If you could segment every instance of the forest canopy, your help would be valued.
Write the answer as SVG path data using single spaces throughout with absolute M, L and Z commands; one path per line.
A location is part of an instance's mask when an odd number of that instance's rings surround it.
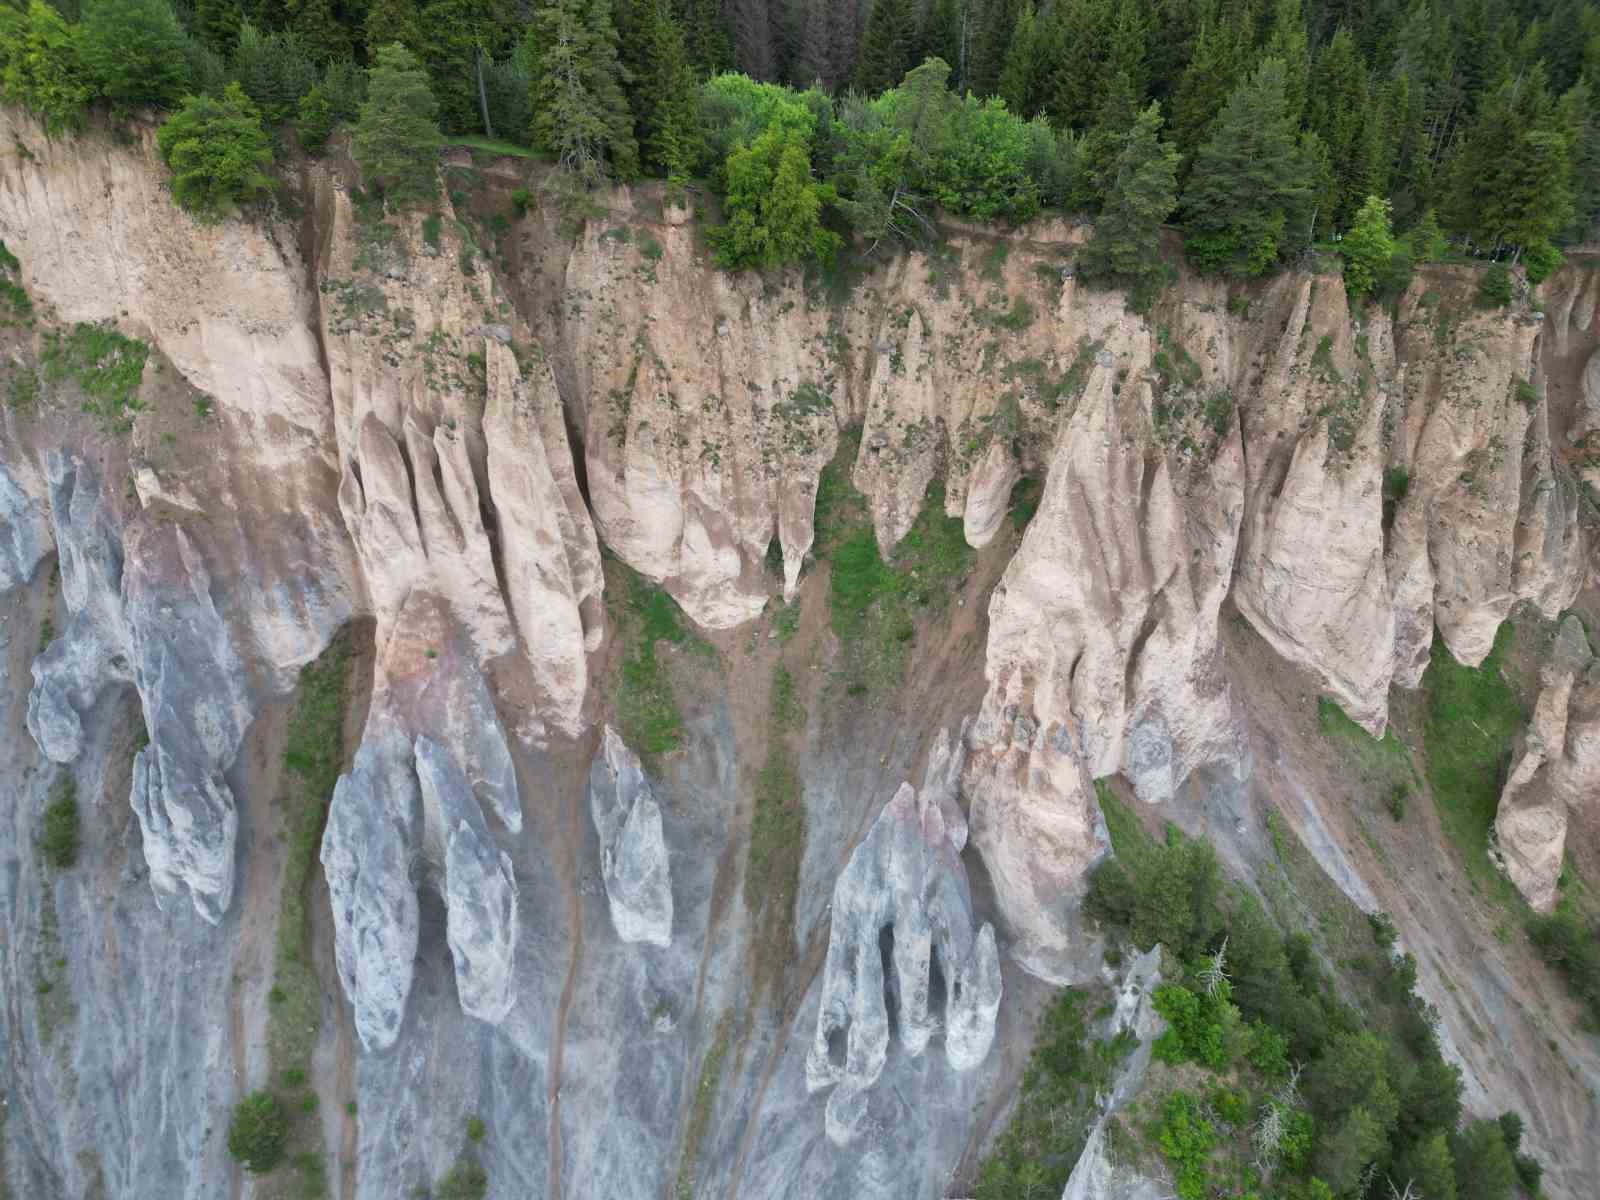
M 1594 94 L 1600 61 L 1600 5 L 1576 0 L 641 0 L 0 0 L 0 97 L 37 111 L 54 137 L 81 128 L 88 106 L 179 108 L 187 96 L 221 97 L 236 82 L 271 129 L 295 126 L 308 150 L 363 111 L 368 72 L 385 47 L 402 47 L 426 79 L 442 136 L 492 138 L 554 159 L 586 184 L 656 177 L 722 194 L 725 221 L 711 239 L 729 267 L 828 258 L 843 241 L 919 243 L 931 237 L 933 209 L 1017 223 L 1048 207 L 1099 218 L 1113 230 L 1090 257 L 1098 274 L 1147 278 L 1163 222 L 1183 230 L 1190 259 L 1203 270 L 1254 276 L 1356 230 L 1366 254 L 1388 245 L 1406 261 L 1453 251 L 1524 263 L 1535 281 L 1559 263 L 1559 247 L 1588 237 L 1600 213 L 1600 123 Z M 1354 290 L 1381 293 L 1391 272 L 1364 260 Z M 419 156 L 435 145 L 430 126 L 419 131 Z

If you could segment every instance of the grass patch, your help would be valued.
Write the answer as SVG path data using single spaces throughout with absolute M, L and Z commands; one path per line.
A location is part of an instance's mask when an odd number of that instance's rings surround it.
M 44 811 L 39 848 L 46 862 L 56 870 L 67 870 L 76 866 L 80 844 L 80 825 L 75 781 L 69 773 L 63 772 L 51 786 L 50 799 Z
M 432 1200 L 483 1200 L 488 1191 L 488 1176 L 483 1166 L 463 1159 L 457 1162 L 447 1174 L 440 1179 L 433 1189 Z
M 1396 820 L 1403 818 L 1407 800 L 1418 780 L 1409 749 L 1395 734 L 1392 728 L 1386 729 L 1383 739 L 1376 739 L 1346 715 L 1337 703 L 1327 696 L 1318 698 L 1318 726 L 1323 735 L 1340 744 L 1348 762 L 1354 765 L 1366 781 L 1373 785 L 1385 805 Z
M 683 723 L 665 665 L 658 656 L 657 645 L 662 642 L 714 656 L 713 647 L 689 628 L 678 605 L 663 589 L 652 584 L 617 559 L 607 557 L 613 576 L 607 587 L 607 597 L 615 597 L 613 613 L 628 638 L 615 694 L 617 716 L 625 741 L 642 756 L 656 756 L 674 751 L 682 742 Z
M 917 521 L 886 562 L 880 555 L 874 533 L 868 522 L 855 526 L 833 551 L 830 593 L 832 629 L 845 646 L 847 691 L 857 695 L 900 682 L 906 650 L 917 634 L 913 616 L 918 610 L 941 611 L 973 558 L 964 538 L 961 520 L 945 516 L 942 485 L 932 485 Z
M 124 432 L 132 427 L 133 417 L 145 407 L 137 395 L 150 349 L 142 341 L 125 337 L 109 325 L 78 323 L 66 335 L 56 332 L 47 335 L 41 361 L 45 379 L 52 383 L 70 378 L 76 381 L 85 394 L 83 411 L 92 414 L 113 431 Z
M 295 703 L 289 717 L 283 758 L 286 853 L 275 948 L 274 983 L 269 993 L 268 1050 L 272 1077 L 280 1082 L 274 1098 L 290 1115 L 284 1144 L 289 1162 L 300 1174 L 293 1194 L 303 1200 L 319 1200 L 327 1195 L 326 1172 L 320 1153 L 320 1133 L 315 1116 L 317 1095 L 306 1087 L 320 1024 L 323 988 L 312 964 L 307 896 L 328 809 L 343 759 L 343 725 L 352 652 L 347 636 L 341 633 L 315 662 L 301 669 Z
M 713 1108 L 731 1038 L 731 1013 L 724 1013 L 719 1020 L 712 1044 L 704 1058 L 685 1132 L 684 1146 L 674 1186 L 674 1200 L 694 1200 L 695 1168 Z
M 431 249 L 436 251 L 440 248 L 443 222 L 441 216 L 436 213 L 431 213 L 424 217 L 421 226 L 424 242 Z
M 1479 668 L 1466 667 L 1455 660 L 1442 639 L 1436 635 L 1422 685 L 1429 701 L 1425 734 L 1427 774 L 1444 830 L 1462 853 L 1470 880 L 1490 886 L 1505 896 L 1510 888 L 1488 860 L 1489 837 L 1513 741 L 1526 720 L 1522 707 L 1500 669 L 1515 633 L 1508 621 L 1498 631 L 1491 651 Z
M 1587 923 L 1569 894 L 1549 916 L 1533 915 L 1528 926 L 1529 936 L 1545 961 L 1557 969 L 1566 979 L 1570 990 L 1585 1005 L 1585 1024 L 1591 1032 L 1600 1031 L 1600 927 Z
M 530 148 L 507 141 L 472 135 L 448 137 L 445 142 L 445 146 L 457 146 L 482 151 L 493 155 L 533 159 L 540 159 L 540 155 Z

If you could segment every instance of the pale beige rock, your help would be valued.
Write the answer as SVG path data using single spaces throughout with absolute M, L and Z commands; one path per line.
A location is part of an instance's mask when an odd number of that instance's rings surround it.
M 1600 662 L 1593 654 L 1582 624 L 1575 615 L 1563 619 L 1540 674 L 1541 690 L 1515 764 L 1502 791 L 1495 819 L 1495 845 L 1507 875 L 1534 909 L 1548 912 L 1557 900 L 1557 882 L 1563 867 L 1568 806 L 1589 802 L 1600 779 Z
M 548 722 L 563 733 L 574 737 L 583 727 L 582 709 L 587 687 L 587 653 L 598 649 L 603 631 L 600 597 L 603 585 L 598 544 L 575 479 L 553 378 L 544 366 L 531 382 L 524 379 L 512 351 L 491 340 L 487 345 L 489 394 L 484 420 L 490 490 L 499 518 L 508 597 Z
M 1379 650 L 1394 643 L 1394 617 L 1384 563 L 1382 520 L 1382 391 L 1368 394 L 1362 364 L 1352 348 L 1353 333 L 1342 282 L 1336 277 L 1300 277 L 1277 284 L 1292 289 L 1293 309 L 1277 345 L 1270 349 L 1265 377 L 1247 416 L 1247 501 L 1233 597 L 1238 607 L 1281 656 L 1316 673 L 1347 714 L 1377 736 L 1384 730 L 1394 657 Z

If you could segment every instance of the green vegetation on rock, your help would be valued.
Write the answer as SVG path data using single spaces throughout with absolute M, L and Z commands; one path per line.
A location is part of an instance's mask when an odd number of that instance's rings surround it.
M 77 323 L 64 335 L 57 331 L 46 334 L 41 362 L 45 379 L 48 383 L 74 379 L 85 395 L 83 410 L 97 417 L 108 428 L 122 433 L 131 428 L 134 416 L 145 408 L 138 394 L 150 348 L 141 341 L 123 336 L 109 325 Z
M 228 1133 L 228 1149 L 231 1156 L 252 1172 L 261 1173 L 271 1171 L 283 1160 L 287 1138 L 287 1121 L 281 1104 L 272 1093 L 257 1090 L 234 1107 Z
M 75 782 L 70 774 L 63 772 L 51 787 L 49 801 L 44 811 L 39 847 L 47 863 L 57 870 L 68 870 L 76 865 L 80 842 L 79 814 Z
M 1461 851 L 1470 879 L 1502 895 L 1508 894 L 1509 887 L 1493 868 L 1487 856 L 1499 796 L 1514 740 L 1526 721 L 1525 712 L 1500 669 L 1515 633 L 1508 621 L 1498 630 L 1491 650 L 1480 667 L 1470 668 L 1456 661 L 1441 637 L 1436 637 L 1422 684 L 1428 703 L 1425 737 L 1427 775 L 1445 832 Z
M 678 748 L 683 736 L 683 722 L 666 665 L 657 651 L 660 642 L 712 658 L 716 651 L 689 627 L 677 603 L 660 587 L 649 582 L 613 556 L 607 555 L 608 580 L 606 594 L 625 642 L 615 693 L 616 714 L 625 742 L 642 756 L 658 756 Z
M 237 83 L 230 83 L 219 98 L 206 95 L 185 97 L 182 106 L 157 131 L 157 145 L 172 174 L 172 194 L 179 205 L 203 220 L 217 220 L 236 206 L 270 190 L 275 184 L 268 172 L 273 162 L 272 145 L 256 106 Z

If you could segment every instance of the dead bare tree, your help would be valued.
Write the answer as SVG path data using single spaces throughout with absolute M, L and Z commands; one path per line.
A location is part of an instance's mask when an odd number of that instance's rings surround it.
M 1226 969 L 1227 937 L 1217 951 L 1211 956 L 1200 974 L 1200 980 L 1208 995 L 1214 997 L 1229 978 Z

